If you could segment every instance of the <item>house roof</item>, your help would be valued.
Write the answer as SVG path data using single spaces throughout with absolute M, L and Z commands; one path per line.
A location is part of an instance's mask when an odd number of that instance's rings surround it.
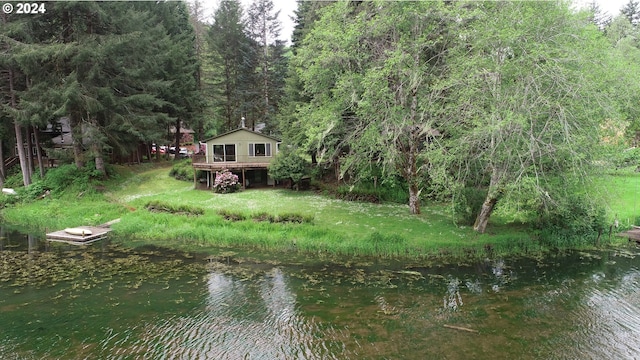
M 263 133 L 252 131 L 246 128 L 239 128 L 234 130 L 206 139 L 205 142 L 226 136 L 227 135 L 240 131 L 243 131 L 258 135 L 275 141 L 280 142 L 281 140 L 275 137 L 263 134 Z

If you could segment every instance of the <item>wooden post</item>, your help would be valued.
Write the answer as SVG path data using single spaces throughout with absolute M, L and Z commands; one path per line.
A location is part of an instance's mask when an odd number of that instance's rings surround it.
M 195 167 L 194 168 L 194 189 L 197 189 L 197 171 Z
M 245 173 L 245 169 L 243 166 L 242 171 L 242 189 L 245 190 L 246 188 L 246 180 Z

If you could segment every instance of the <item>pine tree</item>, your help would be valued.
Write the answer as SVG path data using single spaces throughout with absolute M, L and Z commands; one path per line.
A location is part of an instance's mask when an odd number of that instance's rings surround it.
M 254 48 L 252 52 L 256 59 L 256 68 L 255 72 L 256 82 L 254 85 L 258 90 L 259 94 L 259 100 L 255 102 L 260 122 L 264 122 L 268 126 L 278 106 L 277 102 L 282 91 L 283 82 L 280 77 L 284 75 L 281 73 L 276 73 L 274 65 L 279 62 L 284 61 L 283 58 L 282 44 L 278 42 L 282 25 L 278 19 L 280 11 L 275 11 L 274 3 L 270 0 L 255 0 L 250 6 L 247 13 L 247 34 L 253 41 Z
M 214 65 L 215 86 L 218 91 L 214 95 L 214 105 L 222 118 L 221 130 L 225 132 L 237 128 L 242 114 L 241 105 L 242 91 L 241 86 L 244 57 L 248 44 L 248 40 L 245 34 L 244 23 L 242 19 L 242 8 L 239 1 L 235 0 L 222 1 L 214 15 L 214 22 L 209 31 L 209 39 L 211 50 L 211 60 Z
M 629 2 L 625 4 L 621 10 L 621 14 L 625 15 L 631 24 L 635 26 L 640 22 L 640 1 L 629 0 Z
M 203 106 L 203 100 L 197 84 L 197 76 L 199 64 L 195 55 L 195 38 L 194 31 L 190 23 L 188 10 L 184 2 L 161 2 L 151 6 L 152 13 L 156 15 L 166 30 L 167 38 L 165 51 L 161 58 L 160 65 L 162 80 L 171 82 L 171 87 L 161 92 L 160 97 L 166 102 L 161 110 L 174 119 L 175 135 L 175 147 L 179 148 L 181 134 L 180 130 L 182 126 L 190 126 Z
M 610 14 L 605 11 L 601 9 L 600 5 L 595 1 L 591 1 L 588 5 L 588 9 L 591 13 L 590 21 L 596 25 L 600 30 L 604 30 L 611 24 L 612 18 Z

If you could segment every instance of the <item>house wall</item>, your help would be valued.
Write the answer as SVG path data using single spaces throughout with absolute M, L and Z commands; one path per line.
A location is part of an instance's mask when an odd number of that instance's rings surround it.
M 206 157 L 208 163 L 214 163 L 213 158 L 213 145 L 235 144 L 236 148 L 236 163 L 270 163 L 275 157 L 277 153 L 277 141 L 273 139 L 266 137 L 247 131 L 237 131 L 215 138 L 211 139 L 206 142 Z M 250 156 L 249 144 L 254 143 L 266 144 L 269 143 L 271 148 L 271 156 Z

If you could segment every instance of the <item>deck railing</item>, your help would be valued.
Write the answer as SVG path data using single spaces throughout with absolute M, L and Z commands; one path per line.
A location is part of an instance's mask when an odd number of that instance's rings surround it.
M 192 163 L 206 163 L 206 155 L 194 154 L 192 157 Z

